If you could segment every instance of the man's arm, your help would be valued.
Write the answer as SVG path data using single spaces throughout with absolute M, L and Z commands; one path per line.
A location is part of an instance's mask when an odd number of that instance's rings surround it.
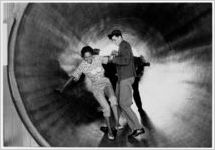
M 131 59 L 131 46 L 128 44 L 125 44 L 121 45 L 119 50 L 120 52 L 118 56 L 113 57 L 113 58 L 112 62 L 118 65 L 128 65 L 130 63 Z

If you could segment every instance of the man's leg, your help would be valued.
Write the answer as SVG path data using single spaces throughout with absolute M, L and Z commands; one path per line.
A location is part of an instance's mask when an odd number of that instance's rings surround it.
M 141 129 L 142 128 L 141 124 L 140 124 L 138 119 L 136 115 L 132 109 L 131 110 L 131 106 L 121 106 L 123 111 L 124 111 L 125 116 L 128 122 L 129 126 L 131 126 L 131 128 L 133 131 L 137 129 Z
M 124 122 L 126 119 L 126 123 L 127 121 L 121 108 L 119 104 L 120 98 L 121 98 L 120 95 L 120 82 L 118 81 L 116 85 L 116 93 L 115 91 L 118 103 L 118 112 L 119 120 L 120 128 L 122 129 L 123 128 L 123 124 L 121 123 L 120 125 L 120 118 L 123 119 L 121 118 L 125 119 Z
M 140 124 L 138 119 L 136 115 L 131 108 L 132 102 L 132 83 L 134 82 L 134 78 L 131 78 L 123 80 L 120 82 L 120 100 L 119 102 L 120 106 L 123 111 L 128 122 L 131 129 L 134 130 L 142 128 L 141 124 Z

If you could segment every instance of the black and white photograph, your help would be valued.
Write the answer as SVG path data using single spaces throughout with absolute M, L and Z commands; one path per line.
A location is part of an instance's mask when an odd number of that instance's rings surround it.
M 1 149 L 13 148 L 18 149 L 47 148 L 68 149 L 78 148 L 100 149 L 135 148 L 148 149 L 169 148 L 174 149 L 201 148 L 214 149 L 214 40 L 214 1 L 1 1 L 1 105 Z

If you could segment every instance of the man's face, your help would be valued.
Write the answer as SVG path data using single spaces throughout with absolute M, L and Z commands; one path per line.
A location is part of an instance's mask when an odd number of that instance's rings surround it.
M 119 46 L 122 40 L 121 36 L 116 37 L 118 36 L 114 36 L 113 35 L 112 40 L 114 43 L 115 44 L 118 46 Z

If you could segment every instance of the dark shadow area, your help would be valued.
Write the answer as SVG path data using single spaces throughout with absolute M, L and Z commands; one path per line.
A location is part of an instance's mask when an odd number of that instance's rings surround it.
M 73 82 L 67 87 L 63 93 L 59 93 L 57 92 L 58 95 L 60 95 L 59 102 L 65 105 L 68 105 L 68 108 L 64 115 L 66 115 L 70 116 L 70 120 L 72 124 L 77 125 L 85 124 L 94 122 L 95 121 L 103 118 L 102 112 L 100 111 L 98 111 L 99 104 L 93 95 L 92 92 L 88 91 L 86 88 L 84 80 L 85 76 L 83 74 L 78 82 Z

